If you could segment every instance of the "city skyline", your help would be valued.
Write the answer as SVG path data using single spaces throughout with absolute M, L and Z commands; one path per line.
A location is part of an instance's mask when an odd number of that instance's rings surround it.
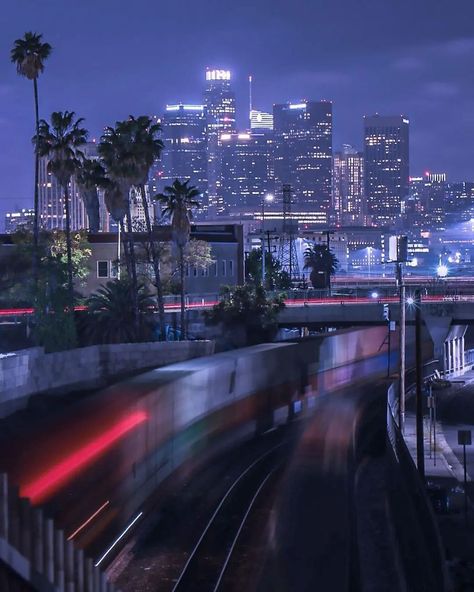
M 0 18 L 0 147 L 2 154 L 0 161 L 0 220 L 6 210 L 32 205 L 32 91 L 25 80 L 18 77 L 7 56 L 13 40 L 29 29 L 41 31 L 54 50 L 39 81 L 41 115 L 47 118 L 54 109 L 72 109 L 85 118 L 92 137 L 99 137 L 102 127 L 133 113 L 160 114 L 166 104 L 182 102 L 202 103 L 203 72 L 208 65 L 232 70 L 237 99 L 238 129 L 246 128 L 248 105 L 248 74 L 253 74 L 253 108 L 271 113 L 273 103 L 301 100 L 332 100 L 334 108 L 334 151 L 346 143 L 362 150 L 364 115 L 406 113 L 411 122 L 411 169 L 413 176 L 427 170 L 446 172 L 452 182 L 474 179 L 472 160 L 474 85 L 469 65 L 474 46 L 469 15 L 474 16 L 473 4 L 463 0 L 454 8 L 442 0 L 435 5 L 421 0 L 414 7 L 404 0 L 396 8 L 365 0 L 356 7 L 346 1 L 337 7 L 325 2 L 313 7 L 298 0 L 291 8 L 280 1 L 271 14 L 265 10 L 271 3 L 260 0 L 258 17 L 252 19 L 251 7 L 244 4 L 227 19 L 184 1 L 158 8 L 147 0 L 139 0 L 131 14 L 106 0 L 103 12 L 90 19 L 90 0 L 75 8 L 75 26 L 63 36 L 57 21 L 66 23 L 70 13 L 56 0 L 50 0 L 46 6 L 37 7 L 25 0 L 20 0 Z M 172 48 L 171 38 L 177 18 L 191 37 L 178 54 Z M 127 42 L 119 46 L 114 31 L 127 25 Z M 156 37 L 161 37 L 159 58 L 156 51 Z M 271 20 L 266 28 L 262 23 L 263 13 Z M 139 17 L 145 10 L 150 22 Z M 207 27 L 212 35 L 199 35 Z

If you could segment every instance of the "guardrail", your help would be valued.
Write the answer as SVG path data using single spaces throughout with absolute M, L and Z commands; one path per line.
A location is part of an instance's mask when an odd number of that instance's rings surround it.
M 0 580 L 7 583 L 7 589 L 14 589 L 13 582 L 23 581 L 30 586 L 32 590 L 40 590 L 44 592 L 66 592 L 73 590 L 80 592 L 116 592 L 114 585 L 107 581 L 106 574 L 94 566 L 92 559 L 84 556 L 83 550 L 75 548 L 72 541 L 66 540 L 63 531 L 55 527 L 52 519 L 46 517 L 42 509 L 32 507 L 28 499 L 19 497 L 18 490 L 10 485 L 6 474 L 0 472 L 0 559 L 10 570 Z
M 414 589 L 427 590 L 434 592 L 446 592 L 449 587 L 443 547 L 431 504 L 417 470 L 398 425 L 398 380 L 390 385 L 387 394 L 387 434 L 390 469 L 388 473 L 391 506 L 395 523 L 408 526 L 408 531 L 400 530 L 401 545 L 404 565 L 411 582 L 416 582 Z M 420 569 L 420 565 L 411 558 L 419 557 L 421 553 L 426 569 Z M 407 503 L 408 498 L 412 503 Z

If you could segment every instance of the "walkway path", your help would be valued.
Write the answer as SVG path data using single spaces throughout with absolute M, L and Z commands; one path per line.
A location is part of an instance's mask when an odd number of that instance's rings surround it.
M 428 410 L 424 409 L 424 448 L 425 472 L 428 491 L 437 511 L 438 522 L 449 562 L 454 583 L 454 590 L 474 590 L 474 480 L 474 446 L 466 447 L 467 470 L 469 502 L 467 523 L 464 514 L 464 490 L 463 449 L 457 442 L 457 433 L 459 429 L 468 429 L 472 431 L 474 444 L 474 371 L 469 371 L 464 376 L 455 378 L 450 388 L 436 392 L 437 402 L 436 451 L 434 448 L 433 433 L 430 441 L 430 426 Z M 416 429 L 414 407 L 414 397 L 412 397 L 407 407 L 405 430 L 405 441 L 415 464 L 417 460 L 416 447 Z

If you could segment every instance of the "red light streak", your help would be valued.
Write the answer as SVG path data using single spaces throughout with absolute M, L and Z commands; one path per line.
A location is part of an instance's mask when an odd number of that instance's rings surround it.
M 21 496 L 29 498 L 32 503 L 38 503 L 43 501 L 89 464 L 108 449 L 118 440 L 147 419 L 146 412 L 139 411 L 115 424 L 105 432 L 82 447 L 76 450 L 44 472 L 38 478 L 22 487 L 20 492 Z

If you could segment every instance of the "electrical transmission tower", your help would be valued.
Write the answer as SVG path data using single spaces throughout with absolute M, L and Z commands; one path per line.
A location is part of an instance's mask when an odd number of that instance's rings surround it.
M 289 275 L 291 280 L 298 280 L 300 276 L 298 260 L 297 256 L 295 239 L 296 235 L 296 225 L 291 216 L 292 192 L 291 185 L 283 184 L 283 225 L 282 232 L 280 237 L 278 257 L 282 267 L 282 271 L 286 271 Z

